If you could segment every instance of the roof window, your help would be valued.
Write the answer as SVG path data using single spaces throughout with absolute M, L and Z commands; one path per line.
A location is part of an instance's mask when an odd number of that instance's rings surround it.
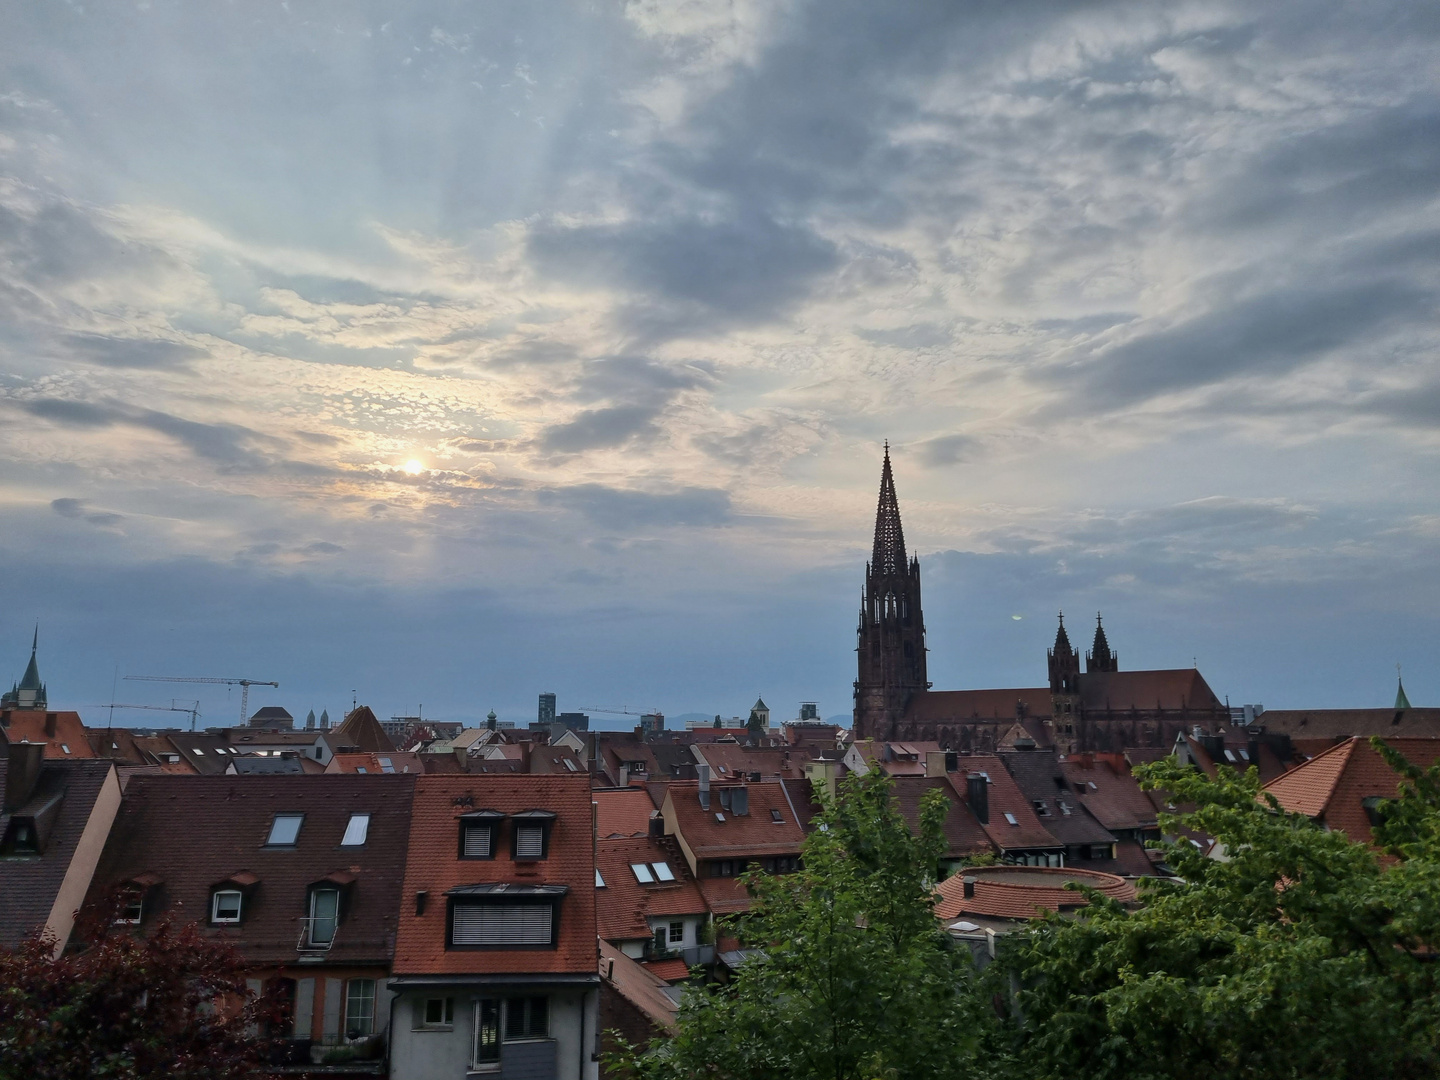
M 382 757 L 378 759 L 382 773 L 394 773 L 395 770 L 392 759 L 388 757 Z
M 595 888 L 603 888 L 607 887 L 599 868 L 595 868 Z
M 675 880 L 675 876 L 667 862 L 661 861 L 650 864 L 652 870 L 657 881 L 664 882 L 671 882 Z
M 68 755 L 71 753 L 70 747 L 66 744 L 61 743 L 61 747 L 64 753 Z
M 298 833 L 304 818 L 304 814 L 286 813 L 275 814 L 267 841 L 265 846 L 294 846 L 298 837 Z
M 714 816 L 717 823 L 723 823 L 726 819 L 724 814 L 720 812 L 716 812 Z
M 1229 762 L 1234 763 L 1237 761 L 1235 753 L 1228 748 L 1224 750 L 1224 755 Z
M 1014 814 L 1009 812 L 1005 812 L 1004 816 L 1008 824 L 1012 826 L 1018 826 L 1019 822 Z
M 785 823 L 781 813 L 778 809 L 770 809 L 771 818 L 773 823 Z
M 203 756 L 203 750 L 198 747 L 192 747 L 192 751 L 195 755 L 199 756 Z
M 361 846 L 366 843 L 370 814 L 366 812 L 352 814 L 347 825 L 344 835 L 341 841 L 341 846 Z
M 360 774 L 367 774 L 367 769 L 362 766 L 357 766 L 356 772 Z
M 629 864 L 632 871 L 639 882 L 643 884 L 655 883 L 655 878 L 649 866 L 643 863 Z
M 240 890 L 232 889 L 224 889 L 213 892 L 211 922 L 216 923 L 232 924 L 240 922 L 242 899 L 242 894 Z

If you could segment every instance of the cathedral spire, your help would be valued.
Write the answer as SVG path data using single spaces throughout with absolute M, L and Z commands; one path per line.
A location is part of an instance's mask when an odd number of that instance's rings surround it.
M 904 573 L 907 565 L 904 539 L 888 448 L 886 440 L 877 512 L 872 559 L 872 571 L 876 574 Z
M 1063 620 L 1063 610 L 1058 615 L 1059 623 L 1054 649 L 1057 654 L 1063 652 L 1073 652 Z
M 1111 650 L 1103 626 L 1101 615 L 1097 611 L 1097 624 L 1092 648 L 1086 659 L 1086 672 L 1113 672 L 1118 670 L 1118 658 Z

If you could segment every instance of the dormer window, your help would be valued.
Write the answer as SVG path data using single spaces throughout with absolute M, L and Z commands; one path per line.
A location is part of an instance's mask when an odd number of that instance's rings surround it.
M 265 846 L 272 847 L 293 847 L 296 843 L 301 826 L 304 820 L 304 815 L 296 813 L 281 813 L 275 815 L 272 821 L 272 826 Z
M 333 942 L 338 923 L 340 903 L 340 889 L 332 887 L 318 887 L 311 890 L 308 940 L 311 946 L 328 948 Z
M 242 906 L 242 892 L 237 889 L 221 889 L 215 891 L 212 896 L 211 922 L 217 924 L 236 924 L 240 922 Z
M 465 814 L 460 817 L 460 844 L 459 857 L 463 859 L 491 859 L 495 857 L 497 830 L 506 815 L 492 810 L 484 810 Z
M 531 861 L 544 859 L 548 853 L 549 834 L 557 816 L 552 812 L 541 810 L 529 810 L 512 815 L 512 858 L 517 861 Z
M 122 894 L 119 911 L 115 920 L 116 924 L 139 925 L 143 919 L 144 893 L 137 889 L 129 889 Z

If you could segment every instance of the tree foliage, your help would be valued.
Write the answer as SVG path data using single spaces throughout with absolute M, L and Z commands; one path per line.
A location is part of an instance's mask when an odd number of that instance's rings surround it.
M 143 937 L 113 923 L 114 906 L 82 912 L 74 936 L 85 945 L 56 957 L 53 937 L 32 937 L 13 950 L 0 950 L 0 1080 L 132 1080 L 161 1077 L 171 1080 L 227 1080 L 252 1075 L 266 1047 L 248 1034 L 270 1014 L 267 1002 L 248 1000 L 243 959 L 230 944 L 203 936 L 192 922 L 181 925 L 163 916 Z
M 954 950 L 934 918 L 932 896 L 938 860 L 945 847 L 942 829 L 947 804 L 936 792 L 922 803 L 920 834 L 913 835 L 894 804 L 891 781 L 877 771 L 844 781 L 837 799 L 825 806 L 804 846 L 802 871 L 779 876 L 751 872 L 745 880 L 754 897 L 752 910 L 731 926 L 746 947 L 757 951 L 726 984 L 688 991 L 680 1009 L 678 1034 L 642 1052 L 626 1054 L 608 1064 L 611 1070 L 650 1080 L 703 1076 L 724 1080 L 865 1080 L 873 1077 L 932 1078 L 972 1076 L 976 1016 L 968 954 Z
M 1365 846 L 1283 809 L 1261 790 L 1256 769 L 1242 776 L 1222 767 L 1214 779 L 1170 760 L 1140 769 L 1143 782 L 1193 810 L 1160 818 L 1167 835 L 1193 830 L 1219 842 L 1216 859 L 1185 839 L 1167 845 L 1167 859 L 1179 878 L 1151 882 L 1135 911 L 1094 896 L 1086 919 L 1048 921 L 1017 941 L 1008 962 L 1021 987 L 1012 1071 L 1026 1076 L 1104 1080 L 1263 1078 L 1429 1077 L 1440 1071 L 1440 1000 L 1436 964 L 1440 925 L 1440 770 L 1416 771 L 1386 747 L 1384 752 L 1406 778 L 1397 799 L 1380 807 L 1377 839 L 1398 861 L 1382 859 Z

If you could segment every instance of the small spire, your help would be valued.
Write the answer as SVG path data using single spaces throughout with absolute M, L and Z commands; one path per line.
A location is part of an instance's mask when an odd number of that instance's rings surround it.
M 1063 610 L 1059 614 L 1059 625 L 1056 638 L 1054 651 L 1057 653 L 1073 651 L 1070 641 L 1063 622 Z
M 1403 680 L 1401 677 L 1401 665 L 1397 663 L 1396 667 L 1397 671 L 1397 693 L 1394 708 L 1397 712 L 1408 710 L 1412 708 L 1403 686 Z

